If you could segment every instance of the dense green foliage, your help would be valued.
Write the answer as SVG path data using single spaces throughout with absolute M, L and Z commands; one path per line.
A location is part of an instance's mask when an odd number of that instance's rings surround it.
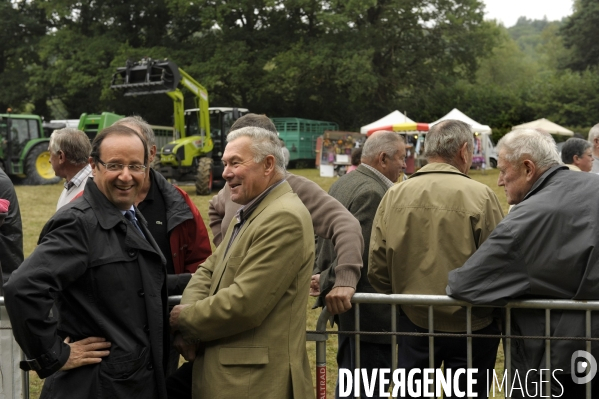
M 100 0 L 38 0 L 20 1 L 0 0 L 0 17 L 4 28 L 0 34 L 0 107 L 38 113 L 49 119 L 78 118 L 81 113 L 111 111 L 123 114 L 139 113 L 154 124 L 171 124 L 172 103 L 165 94 L 127 98 L 109 89 L 112 74 L 129 59 L 170 58 L 208 89 L 211 106 L 238 106 L 271 116 L 289 116 L 336 121 L 343 129 L 354 130 L 397 109 L 420 121 L 433 121 L 455 107 L 502 134 L 513 125 L 543 117 L 582 131 L 599 121 L 597 59 L 599 47 L 595 42 L 599 7 L 591 0 L 577 0 L 573 16 L 561 22 L 533 21 L 523 18 L 511 29 L 484 20 L 481 0 Z

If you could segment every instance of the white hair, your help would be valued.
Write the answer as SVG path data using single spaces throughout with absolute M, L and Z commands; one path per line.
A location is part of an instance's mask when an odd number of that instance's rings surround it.
M 372 162 L 380 153 L 386 153 L 389 157 L 393 157 L 397 153 L 400 141 L 402 143 L 406 142 L 401 135 L 396 132 L 388 131 L 377 131 L 367 139 L 362 149 L 361 159 L 362 158 Z
M 555 141 L 549 133 L 542 132 L 535 129 L 517 129 L 507 134 L 501 139 L 497 145 L 497 152 L 499 153 L 504 149 L 504 157 L 507 162 L 514 164 L 525 156 L 528 156 L 535 166 L 541 170 L 545 170 L 553 166 L 559 165 L 561 162 L 557 150 Z
M 279 138 L 277 134 L 271 131 L 262 128 L 251 126 L 238 129 L 229 133 L 227 137 L 227 141 L 230 142 L 242 137 L 248 137 L 251 141 L 251 145 L 250 147 L 254 155 L 253 160 L 257 163 L 261 162 L 269 155 L 273 155 L 275 159 L 275 169 L 277 173 L 283 175 L 285 172 L 285 160 Z
M 599 124 L 595 124 L 590 130 L 588 136 L 588 141 L 592 143 L 596 137 L 597 138 L 599 135 Z

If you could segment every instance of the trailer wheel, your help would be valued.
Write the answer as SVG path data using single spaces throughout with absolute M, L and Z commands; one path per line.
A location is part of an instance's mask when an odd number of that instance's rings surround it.
M 213 168 L 214 162 L 212 158 L 206 157 L 201 157 L 199 160 L 195 183 L 196 187 L 196 195 L 210 195 L 212 190 L 213 178 Z
M 26 177 L 22 183 L 26 185 L 37 185 L 54 184 L 60 182 L 60 177 L 56 176 L 52 167 L 49 161 L 50 159 L 50 154 L 47 148 L 47 143 L 43 143 L 37 145 L 30 150 L 26 158 L 25 167 Z
M 497 168 L 497 160 L 493 158 L 490 158 L 490 163 L 492 168 Z

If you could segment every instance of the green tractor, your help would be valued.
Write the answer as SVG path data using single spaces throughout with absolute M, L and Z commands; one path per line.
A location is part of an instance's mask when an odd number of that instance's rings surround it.
M 193 78 L 171 61 L 166 60 L 158 61 L 147 58 L 137 62 L 128 61 L 125 67 L 118 68 L 112 78 L 111 89 L 123 91 L 125 96 L 148 95 L 166 93 L 174 102 L 174 129 L 175 140 L 163 146 L 159 151 L 159 163 L 155 168 L 168 179 L 178 181 L 194 181 L 197 195 L 210 195 L 214 181 L 221 179 L 222 167 L 220 160 L 226 144 L 226 135 L 233 122 L 249 110 L 240 108 L 208 108 L 208 91 Z M 184 111 L 184 95 L 178 88 L 179 84 L 195 94 L 196 108 Z
M 36 115 L 18 115 L 10 114 L 0 114 L 0 166 L 8 175 L 26 185 L 56 184 L 60 179 L 55 174 L 50 163 L 50 154 L 48 150 L 49 137 L 44 137 L 44 131 L 41 118 Z

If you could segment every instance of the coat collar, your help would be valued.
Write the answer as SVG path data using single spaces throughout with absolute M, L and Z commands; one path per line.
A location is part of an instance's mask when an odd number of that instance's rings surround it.
M 368 168 L 362 164 L 358 166 L 358 168 L 353 172 L 358 172 L 363 174 L 373 179 L 382 187 L 384 191 L 387 191 L 390 187 L 387 186 L 381 179 L 378 175 Z
M 462 173 L 455 167 L 449 164 L 445 163 L 440 163 L 436 162 L 434 163 L 430 163 L 426 165 L 410 176 L 410 179 L 431 173 L 441 173 L 454 174 L 462 176 L 467 178 L 471 178 L 467 175 Z
M 193 215 L 185 200 L 175 187 L 164 178 L 160 173 L 150 170 L 151 185 L 155 183 L 164 200 L 166 209 L 167 231 L 170 232 L 178 225 L 186 220 L 193 219 Z
M 522 201 L 526 200 L 528 198 L 533 195 L 541 189 L 545 182 L 549 180 L 550 177 L 554 175 L 560 170 L 568 170 L 568 167 L 564 165 L 557 165 L 550 168 L 541 175 L 533 185 L 528 193 L 527 193 Z

